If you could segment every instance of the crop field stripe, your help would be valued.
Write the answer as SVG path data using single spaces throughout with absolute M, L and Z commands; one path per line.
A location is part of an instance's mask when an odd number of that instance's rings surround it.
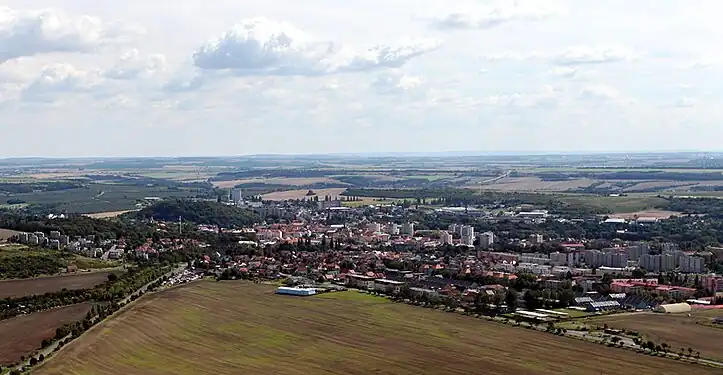
M 66 347 L 36 370 L 33 374 L 125 374 L 252 374 L 256 375 L 373 374 L 397 375 L 414 374 L 562 374 L 597 375 L 601 373 L 621 375 L 676 374 L 691 370 L 689 366 L 670 360 L 647 357 L 626 351 L 487 322 L 464 316 L 372 299 L 344 294 L 319 298 L 274 295 L 274 286 L 241 282 L 200 282 L 145 297 L 123 312 L 102 323 Z M 714 374 L 708 369 L 695 367 L 696 375 Z
M 30 295 L 34 295 L 60 291 L 64 288 L 70 290 L 90 288 L 105 282 L 112 272 L 90 272 L 77 274 L 41 277 L 25 279 L 5 280 L 0 280 L 0 299 L 11 297 L 14 298 Z
M 702 357 L 717 360 L 723 360 L 723 330 L 710 327 L 703 324 L 696 324 L 696 322 L 709 323 L 711 316 L 723 316 L 723 311 L 715 312 L 706 311 L 698 312 L 694 310 L 690 317 L 686 314 L 669 314 L 647 313 L 613 316 L 598 318 L 591 318 L 590 322 L 596 324 L 607 324 L 613 328 L 633 330 L 642 333 L 646 340 L 651 340 L 657 343 L 665 342 L 671 346 L 673 351 L 677 352 L 682 348 L 686 349 L 690 347 L 695 351 L 699 351 Z
M 80 320 L 91 310 L 91 304 L 83 303 L 44 311 L 0 321 L 0 365 L 13 363 L 19 361 L 21 356 L 27 356 L 40 347 L 43 340 L 53 338 L 55 334 L 55 330 L 62 325 Z

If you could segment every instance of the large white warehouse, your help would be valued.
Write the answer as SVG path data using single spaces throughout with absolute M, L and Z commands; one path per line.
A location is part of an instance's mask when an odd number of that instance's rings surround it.
M 316 294 L 316 290 L 312 288 L 305 288 L 285 287 L 281 286 L 276 291 L 277 294 L 291 295 L 302 296 L 308 296 Z

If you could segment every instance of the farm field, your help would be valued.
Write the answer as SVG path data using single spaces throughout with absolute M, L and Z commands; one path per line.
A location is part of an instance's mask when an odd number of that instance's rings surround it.
M 576 179 L 565 181 L 544 181 L 538 177 L 508 177 L 493 183 L 481 186 L 482 189 L 489 190 L 509 192 L 516 191 L 540 191 L 561 192 L 573 189 L 584 188 L 589 186 L 596 182 L 596 180 L 588 179 Z M 476 186 L 470 186 L 473 188 Z
M 360 201 L 345 201 L 341 204 L 346 207 L 356 207 L 370 205 L 377 205 L 392 204 L 396 202 L 402 201 L 404 200 L 390 198 L 368 197 L 359 197 Z
M 41 294 L 60 291 L 64 288 L 70 290 L 90 288 L 105 282 L 112 272 L 79 272 L 81 273 L 66 275 L 41 277 L 25 279 L 5 280 L 0 280 L 0 299 L 20 297 L 30 295 Z M 117 273 L 122 271 L 113 271 Z
M 0 229 L 0 240 L 3 241 L 4 241 L 11 237 L 20 233 L 22 232 L 6 229 Z
M 126 213 L 134 211 L 135 210 L 123 210 L 121 211 L 113 211 L 96 213 L 86 214 L 85 216 L 91 217 L 92 218 L 96 218 L 100 219 L 105 218 L 111 218 L 119 216 Z
M 321 178 L 262 178 L 244 179 L 225 181 L 214 181 L 212 182 L 215 187 L 226 188 L 231 188 L 240 184 L 248 184 L 257 183 L 281 185 L 298 186 L 309 185 L 319 183 L 330 183 L 343 184 L 339 181 L 331 178 L 319 177 Z
M 723 329 L 711 327 L 706 325 L 695 323 L 709 323 L 712 317 L 723 316 L 723 310 L 717 309 L 697 309 L 692 312 L 690 317 L 686 314 L 671 314 L 647 313 L 620 315 L 612 315 L 599 318 L 591 318 L 588 322 L 600 324 L 608 324 L 611 328 L 632 330 L 642 333 L 646 340 L 652 340 L 657 343 L 665 342 L 671 346 L 676 352 L 683 348 L 687 351 L 688 347 L 700 353 L 701 357 L 719 360 L 723 360 Z
M 614 213 L 632 213 L 654 209 L 665 206 L 667 201 L 664 199 L 653 196 L 639 195 L 633 195 L 613 197 L 609 196 L 594 196 L 570 195 L 559 198 L 562 201 L 571 204 L 582 204 L 609 210 Z
M 21 356 L 28 356 L 35 350 L 40 348 L 42 341 L 54 337 L 56 328 L 82 319 L 91 310 L 91 304 L 83 303 L 15 317 L 10 319 L 0 321 L 0 332 L 3 338 L 0 342 L 0 365 L 12 364 L 20 360 Z
M 310 197 L 306 195 L 309 189 L 301 189 L 299 190 L 292 190 L 275 192 L 262 195 L 262 199 L 267 200 L 276 201 L 280 201 L 294 199 L 301 199 L 305 198 L 309 199 Z M 322 199 L 327 195 L 333 197 L 331 198 L 336 198 L 340 196 L 340 194 L 347 190 L 345 188 L 332 188 L 328 189 L 312 189 L 314 193 Z
M 631 352 L 478 320 L 464 316 L 393 303 L 382 299 L 350 292 L 308 298 L 273 295 L 274 286 L 241 282 L 199 282 L 144 297 L 128 309 L 93 328 L 83 336 L 66 346 L 33 372 L 39 375 L 62 374 L 124 374 L 247 374 L 264 375 L 305 374 L 380 374 L 384 375 L 427 374 L 564 374 L 597 375 L 604 373 L 645 375 L 676 374 L 693 370 L 699 375 L 714 374 L 714 370 L 694 367 L 671 360 L 644 356 Z
M 646 210 L 642 211 L 626 213 L 623 213 L 611 215 L 611 217 L 616 218 L 632 219 L 639 218 L 650 218 L 667 219 L 672 216 L 681 215 L 681 213 L 679 212 L 663 210 Z
M 109 212 L 135 209 L 136 203 L 146 197 L 152 196 L 159 197 L 191 197 L 197 194 L 191 190 L 174 190 L 164 187 L 142 187 L 130 185 L 112 184 L 102 184 L 92 184 L 87 187 L 60 191 L 51 191 L 39 193 L 13 194 L 7 197 L 23 201 L 28 204 L 50 204 L 57 205 L 60 210 L 65 210 L 69 212 L 85 214 L 90 213 Z

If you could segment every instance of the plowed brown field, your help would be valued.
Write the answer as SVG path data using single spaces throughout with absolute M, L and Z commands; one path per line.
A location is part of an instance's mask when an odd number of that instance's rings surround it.
M 21 356 L 27 357 L 40 347 L 43 340 L 55 337 L 55 328 L 83 319 L 91 308 L 90 304 L 83 303 L 16 317 L 0 321 L 0 364 L 10 364 L 19 361 Z
M 403 375 L 506 374 L 651 375 L 693 373 L 700 375 L 715 374 L 713 370 L 627 351 L 484 321 L 465 316 L 398 304 L 352 292 L 312 297 L 297 297 L 274 295 L 272 286 L 238 282 L 199 282 L 143 298 L 127 310 L 96 327 L 66 347 L 35 371 L 36 375 L 63 374 L 145 374 L 250 374 L 259 375 L 372 374 Z
M 0 281 L 0 300 L 9 297 L 14 298 L 29 295 L 42 294 L 60 291 L 64 288 L 70 290 L 91 288 L 106 281 L 110 272 L 90 272 L 67 275 L 31 278 L 27 279 L 7 280 Z

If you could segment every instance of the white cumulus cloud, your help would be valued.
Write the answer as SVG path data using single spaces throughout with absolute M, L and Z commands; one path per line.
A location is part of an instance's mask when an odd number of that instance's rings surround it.
M 694 98 L 688 97 L 681 97 L 672 105 L 675 107 L 684 108 L 688 108 L 696 106 L 697 102 L 698 101 Z
M 548 71 L 548 74 L 559 77 L 566 78 L 573 78 L 578 75 L 578 71 L 577 69 L 572 67 L 563 66 L 561 67 L 556 67 Z
M 637 58 L 637 53 L 631 49 L 615 46 L 573 46 L 565 50 L 556 56 L 553 61 L 560 65 L 571 65 L 600 64 L 627 61 Z
M 562 10 L 554 7 L 546 6 L 539 1 L 530 2 L 508 1 L 503 1 L 492 4 L 482 5 L 474 9 L 453 12 L 442 16 L 431 18 L 430 22 L 431 26 L 440 29 L 480 29 L 489 28 L 512 22 L 523 21 L 541 21 L 561 14 Z
M 45 67 L 35 80 L 32 81 L 23 91 L 23 99 L 30 101 L 51 102 L 55 100 L 56 96 L 74 92 L 87 92 L 97 87 L 102 81 L 97 72 L 89 72 L 77 69 L 71 65 L 67 64 L 54 64 Z
M 89 16 L 82 16 L 72 17 L 60 11 L 51 9 L 36 11 L 15 10 L 0 6 L 0 63 L 12 59 L 46 53 L 61 52 L 87 52 L 105 44 L 122 40 L 126 36 L 140 31 L 119 24 L 105 22 L 97 18 Z
M 219 38 L 205 44 L 192 56 L 196 67 L 206 70 L 229 70 L 242 75 L 290 75 L 311 76 L 364 71 L 380 68 L 399 68 L 411 59 L 438 48 L 440 43 L 435 40 L 409 41 L 398 44 L 385 44 L 372 47 L 362 51 L 330 41 L 320 41 L 289 23 L 261 18 L 254 18 L 241 21 Z
M 384 74 L 375 78 L 375 79 L 370 86 L 379 93 L 385 94 L 389 94 L 403 92 L 416 88 L 424 84 L 425 80 L 423 77 L 394 74 Z
M 148 77 L 158 72 L 163 72 L 166 68 L 167 64 L 165 55 L 161 54 L 152 54 L 144 56 L 136 49 L 131 49 L 122 55 L 117 63 L 112 67 L 104 72 L 104 77 L 112 79 L 120 79 L 122 80 Z
M 601 100 L 612 101 L 620 99 L 620 94 L 618 90 L 610 86 L 603 84 L 596 84 L 582 88 L 580 92 L 580 97 L 584 99 L 593 100 Z

